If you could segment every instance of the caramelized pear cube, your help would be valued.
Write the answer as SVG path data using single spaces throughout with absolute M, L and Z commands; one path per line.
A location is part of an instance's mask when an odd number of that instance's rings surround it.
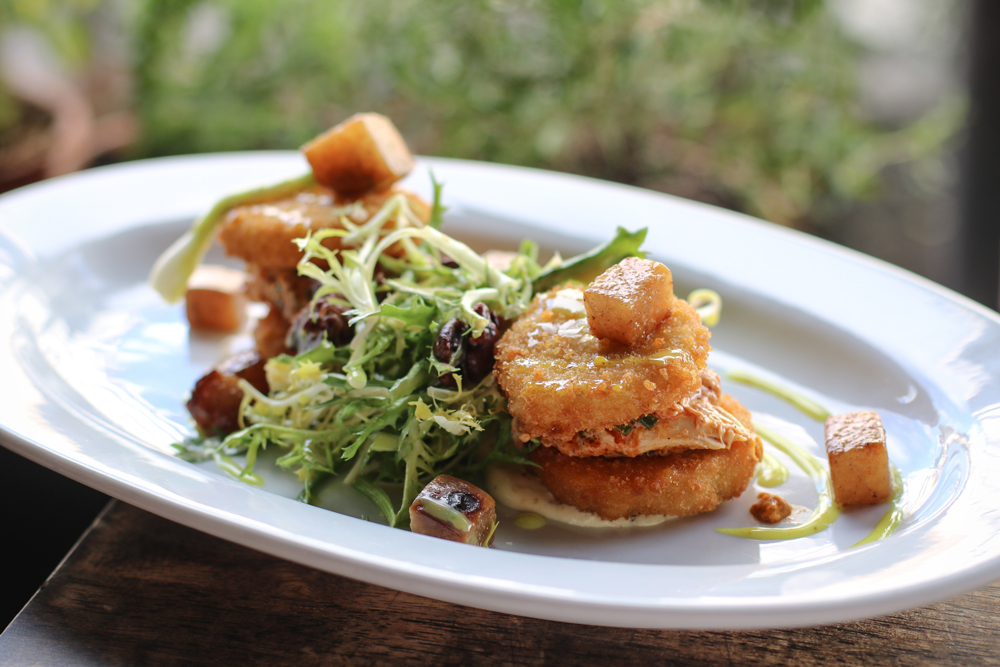
M 492 541 L 493 528 L 496 521 L 495 501 L 488 493 L 465 481 L 448 475 L 439 475 L 425 487 L 410 506 L 410 530 L 414 532 L 453 541 L 475 545 L 486 546 Z
M 825 439 L 836 502 L 845 506 L 878 504 L 887 501 L 891 495 L 891 480 L 884 428 L 878 415 L 870 410 L 830 416 L 825 423 Z
M 265 361 L 253 350 L 248 350 L 236 354 L 226 359 L 199 380 L 194 387 L 187 408 L 200 429 L 205 435 L 224 436 L 239 429 L 239 411 L 244 395 L 239 383 L 240 379 L 244 379 L 264 394 L 268 392 L 268 385 L 264 368 Z
M 244 288 L 246 276 L 243 272 L 221 266 L 203 265 L 198 267 L 188 282 L 188 288 L 186 294 L 186 315 L 192 329 L 212 331 L 224 333 L 234 333 L 242 329 L 245 322 L 247 301 Z
M 317 182 L 331 188 L 338 194 L 348 198 L 357 198 L 369 192 L 385 190 L 412 170 L 415 161 L 404 140 L 392 122 L 384 116 L 372 113 L 364 113 L 355 115 L 305 144 L 301 149 L 311 166 Z
M 628 257 L 610 268 L 594 280 L 584 293 L 584 300 L 591 334 L 600 339 L 607 339 L 632 347 L 643 341 L 670 314 L 673 303 L 672 277 L 668 268 L 659 262 L 632 257 Z

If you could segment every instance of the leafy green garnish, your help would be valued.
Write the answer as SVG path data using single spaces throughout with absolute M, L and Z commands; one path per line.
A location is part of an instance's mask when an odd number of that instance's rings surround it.
M 443 184 L 437 181 L 432 171 L 430 175 L 433 189 L 433 199 L 431 212 L 428 225 L 436 229 L 440 229 L 443 222 L 443 214 L 446 209 L 441 202 L 441 197 L 443 188 Z
M 653 428 L 658 422 L 658 418 L 653 415 L 646 415 L 639 418 L 637 422 L 644 426 L 648 430 Z
M 352 486 L 374 504 L 385 517 L 391 517 L 390 526 L 394 525 L 395 513 L 393 509 L 392 502 L 389 496 L 384 489 L 376 485 L 364 478 L 360 478 Z
M 613 427 L 623 435 L 628 435 L 633 429 L 635 424 L 639 424 L 643 426 L 648 430 L 653 428 L 658 421 L 657 417 L 653 415 L 645 415 L 627 424 L 617 425 Z
M 703 324 L 708 327 L 713 327 L 718 324 L 721 316 L 722 302 L 721 296 L 713 290 L 703 288 L 697 289 L 690 293 L 687 299 L 688 303 L 696 310 Z
M 490 530 L 487 534 L 482 542 L 479 546 L 489 547 L 492 541 L 494 535 L 499 525 L 499 521 L 495 521 L 492 525 Z
M 506 271 L 499 271 L 469 247 L 419 220 L 403 195 L 390 197 L 379 211 L 361 223 L 344 216 L 340 228 L 321 229 L 296 242 L 304 253 L 297 271 L 319 282 L 316 299 L 332 296 L 345 306 L 354 337 L 346 346 L 327 343 L 297 356 L 281 355 L 268 361 L 266 369 L 270 390 L 267 396 L 241 381 L 245 397 L 241 416 L 246 428 L 224 438 L 184 448 L 185 456 L 203 459 L 243 454 L 247 463 L 227 465 L 236 475 L 251 479 L 258 451 L 275 444 L 281 451 L 276 464 L 298 475 L 305 488 L 301 499 L 312 501 L 318 484 L 326 480 L 351 486 L 375 505 L 389 525 L 407 526 L 409 505 L 430 479 L 444 471 L 474 481 L 489 463 L 500 461 L 525 463 L 524 452 L 511 449 L 510 416 L 492 374 L 474 383 L 462 377 L 461 369 L 436 358 L 432 350 L 441 325 L 456 318 L 465 323 L 465 336 L 481 336 L 491 321 L 476 310 L 480 302 L 502 318 L 512 321 L 526 308 L 532 296 L 531 279 L 540 273 L 535 245 L 527 242 Z M 329 237 L 338 237 L 341 247 L 336 253 L 322 244 Z M 457 381 L 449 389 L 436 380 L 447 372 Z M 441 187 L 435 183 L 437 203 Z
M 618 227 L 614 238 L 586 253 L 574 257 L 544 271 L 534 279 L 532 287 L 535 293 L 545 291 L 557 285 L 573 280 L 587 283 L 621 260 L 631 256 L 645 257 L 645 253 L 640 250 L 648 229 L 643 228 L 635 232 L 629 232 L 622 227 Z
M 299 499 L 311 503 L 324 483 L 348 485 L 373 503 L 390 526 L 408 526 L 410 504 L 429 480 L 445 472 L 474 482 L 494 461 L 531 465 L 525 456 L 536 443 L 524 449 L 512 449 L 511 419 L 492 373 L 475 382 L 463 377 L 459 357 L 441 360 L 434 355 L 434 344 L 444 323 L 461 319 L 463 336 L 477 339 L 492 323 L 479 304 L 506 321 L 514 320 L 528 305 L 540 285 L 595 276 L 624 257 L 638 254 L 646 230 L 630 233 L 620 229 L 613 241 L 565 263 L 557 258 L 544 269 L 539 265 L 537 244 L 526 240 L 506 270 L 498 270 L 472 249 L 440 231 L 442 186 L 434 180 L 434 203 L 429 224 L 424 224 L 401 193 L 388 198 L 380 210 L 360 222 L 344 213 L 339 227 L 316 230 L 295 242 L 304 253 L 297 272 L 319 283 L 314 300 L 330 298 L 343 307 L 354 335 L 348 344 L 338 346 L 324 340 L 318 347 L 297 355 L 280 355 L 266 362 L 267 396 L 242 379 L 241 430 L 224 437 L 178 445 L 182 456 L 191 460 L 214 460 L 239 479 L 258 483 L 254 469 L 259 452 L 272 445 L 281 450 L 276 465 L 297 475 L 304 486 Z M 231 197 L 218 204 L 159 264 L 153 275 L 165 297 L 181 289 L 200 256 L 202 242 L 224 211 L 235 204 L 307 186 L 313 181 L 305 178 Z M 336 236 L 340 250 L 332 251 L 322 242 Z M 447 387 L 437 379 L 446 373 L 455 381 Z M 232 457 L 243 454 L 242 466 Z

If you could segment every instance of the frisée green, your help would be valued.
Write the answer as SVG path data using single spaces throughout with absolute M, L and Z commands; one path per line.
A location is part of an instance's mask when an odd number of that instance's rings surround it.
M 198 436 L 176 446 L 181 457 L 193 461 L 212 460 L 241 480 L 261 483 L 254 470 L 260 452 L 269 447 L 279 447 L 278 466 L 297 475 L 304 487 L 299 499 L 310 502 L 324 480 L 351 486 L 375 504 L 389 525 L 406 526 L 409 506 L 426 483 L 443 472 L 465 479 L 478 479 L 488 465 L 500 461 L 527 463 L 523 449 L 511 448 L 510 420 L 504 399 L 491 372 L 471 383 L 454 360 L 436 357 L 434 344 L 446 323 L 460 321 L 464 339 L 474 340 L 486 334 L 493 316 L 500 323 L 514 320 L 529 304 L 535 292 L 552 284 L 592 277 L 627 256 L 639 254 L 646 230 L 631 233 L 619 228 L 614 238 L 590 252 L 565 261 L 556 255 L 542 266 L 537 245 L 528 239 L 503 269 L 439 229 L 442 220 L 441 187 L 436 182 L 430 223 L 425 225 L 411 212 L 405 196 L 390 196 L 380 210 L 362 222 L 346 214 L 340 217 L 341 227 L 315 230 L 296 242 L 303 254 L 297 271 L 318 283 L 311 309 L 323 299 L 343 310 L 351 328 L 350 343 L 337 345 L 324 338 L 318 346 L 296 355 L 282 354 L 266 362 L 267 395 L 241 379 L 240 430 L 223 437 Z M 341 250 L 329 250 L 322 241 L 339 236 Z

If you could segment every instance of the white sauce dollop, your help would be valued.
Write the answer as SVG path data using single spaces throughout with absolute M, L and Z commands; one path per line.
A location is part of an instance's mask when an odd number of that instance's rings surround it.
M 487 486 L 489 492 L 497 502 L 513 509 L 528 512 L 533 512 L 551 520 L 581 527 L 594 528 L 619 528 L 653 526 L 675 518 L 667 515 L 642 515 L 629 519 L 605 520 L 594 514 L 580 510 L 575 507 L 558 502 L 537 476 L 525 466 L 518 466 L 495 464 L 487 470 Z

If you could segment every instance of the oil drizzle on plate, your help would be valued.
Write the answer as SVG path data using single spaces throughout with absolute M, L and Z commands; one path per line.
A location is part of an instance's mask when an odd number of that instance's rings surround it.
M 855 544 L 852 548 L 880 540 L 894 532 L 902 522 L 904 513 L 900 502 L 903 494 L 904 487 L 901 473 L 897 467 L 890 464 L 892 483 L 892 495 L 890 499 L 891 506 L 876 525 L 873 531 L 865 538 Z
M 793 539 L 815 534 L 829 527 L 841 513 L 841 507 L 833 500 L 832 483 L 826 470 L 820 460 L 787 438 L 765 427 L 755 424 L 755 429 L 760 436 L 794 461 L 812 480 L 819 496 L 818 504 L 811 517 L 804 523 L 791 527 L 774 527 L 758 526 L 742 528 L 721 528 L 715 529 L 720 533 L 752 539 L 768 540 Z
M 770 380 L 766 379 L 745 371 L 735 370 L 725 372 L 725 378 L 764 390 L 784 400 L 812 418 L 822 422 L 832 415 L 827 409 L 812 399 Z
M 524 512 L 515 517 L 514 522 L 517 527 L 527 530 L 534 530 L 539 529 L 545 526 L 547 522 L 543 516 L 532 512 Z
M 766 540 L 793 539 L 816 533 L 826 529 L 841 515 L 842 507 L 833 500 L 832 481 L 822 461 L 780 434 L 755 423 L 755 429 L 760 436 L 792 459 L 812 480 L 816 487 L 819 498 L 817 506 L 809 520 L 800 525 L 792 527 L 774 527 L 718 528 L 717 532 L 746 538 Z M 725 373 L 726 378 L 765 390 L 786 401 L 816 420 L 825 421 L 832 413 L 815 401 L 778 383 L 738 370 Z M 889 501 L 890 507 L 867 537 L 854 544 L 852 548 L 874 542 L 889 536 L 901 525 L 904 515 L 901 503 L 904 487 L 902 476 L 898 468 L 890 463 L 892 495 Z M 757 473 L 757 483 L 765 487 L 779 486 L 787 480 L 788 469 L 765 451 Z
M 756 482 L 761 486 L 768 488 L 776 487 L 785 483 L 789 476 L 789 470 L 784 464 L 768 451 L 764 451 L 762 459 L 759 464 L 756 473 Z

